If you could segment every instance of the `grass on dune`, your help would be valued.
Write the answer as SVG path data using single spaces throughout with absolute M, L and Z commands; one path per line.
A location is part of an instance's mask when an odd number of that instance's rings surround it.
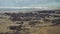
M 60 34 L 60 25 L 58 26 L 52 26 L 48 27 L 50 26 L 46 27 L 37 27 L 32 30 L 31 29 L 31 34 Z M 33 31 L 34 31 L 34 32 L 33 33 Z

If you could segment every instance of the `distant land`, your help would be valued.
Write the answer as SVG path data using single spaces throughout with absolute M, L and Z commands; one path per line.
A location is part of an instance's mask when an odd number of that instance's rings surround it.
M 17 8 L 13 7 L 5 7 L 1 8 L 0 6 L 0 12 L 27 12 L 36 11 L 47 10 L 60 10 L 60 8 L 58 7 L 53 7 L 55 8 L 49 7 L 51 8 L 45 7 L 28 7 L 30 8 L 26 7 L 15 7 Z

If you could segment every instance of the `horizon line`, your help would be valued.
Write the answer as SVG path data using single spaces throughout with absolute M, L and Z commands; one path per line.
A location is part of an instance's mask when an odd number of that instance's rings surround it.
M 46 7 L 0 7 L 1 8 L 48 8 Z
M 50 7 L 46 6 L 48 7 L 45 6 L 41 7 L 43 6 L 39 7 L 0 7 L 0 9 L 25 9 L 32 8 L 43 9 L 60 9 L 60 7 Z

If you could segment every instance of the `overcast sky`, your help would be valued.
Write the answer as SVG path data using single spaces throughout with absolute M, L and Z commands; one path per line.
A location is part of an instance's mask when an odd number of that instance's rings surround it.
M 0 7 L 22 7 L 33 6 L 34 7 L 35 6 L 37 7 L 40 6 L 38 7 L 43 6 L 60 6 L 60 0 L 0 0 Z

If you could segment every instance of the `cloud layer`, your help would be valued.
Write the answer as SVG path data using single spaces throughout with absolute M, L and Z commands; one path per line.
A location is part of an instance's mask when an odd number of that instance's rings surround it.
M 60 6 L 60 0 L 0 0 L 0 7 L 18 7 L 31 6 Z

